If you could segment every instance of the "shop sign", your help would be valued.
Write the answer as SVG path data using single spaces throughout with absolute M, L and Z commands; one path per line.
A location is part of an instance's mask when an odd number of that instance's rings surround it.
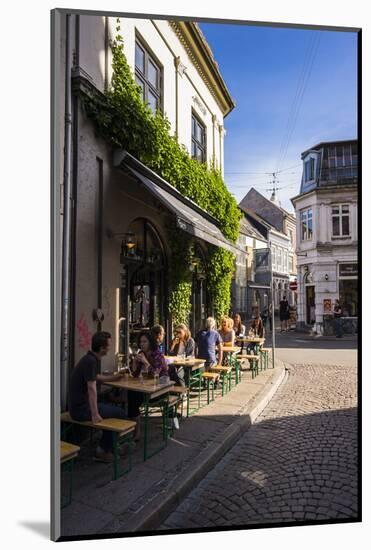
M 353 263 L 351 264 L 339 264 L 339 275 L 340 277 L 345 276 L 357 276 L 358 274 L 358 265 L 357 263 Z

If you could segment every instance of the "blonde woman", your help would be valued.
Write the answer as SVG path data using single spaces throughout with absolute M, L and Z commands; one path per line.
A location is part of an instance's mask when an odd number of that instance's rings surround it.
M 195 342 L 191 335 L 189 328 L 184 324 L 180 324 L 175 327 L 175 336 L 170 346 L 169 355 L 185 355 L 185 357 L 194 356 L 195 352 Z
M 224 345 L 228 345 L 233 346 L 235 342 L 235 330 L 233 329 L 234 321 L 230 317 L 226 316 L 224 316 L 221 320 L 221 326 L 219 330 L 220 335 Z

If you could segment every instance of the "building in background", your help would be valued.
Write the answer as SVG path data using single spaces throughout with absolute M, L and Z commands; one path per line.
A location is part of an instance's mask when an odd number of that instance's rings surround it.
M 250 220 L 254 220 L 258 227 L 266 229 L 261 229 L 265 235 L 271 248 L 271 268 L 273 272 L 273 287 L 275 308 L 277 308 L 280 300 L 286 295 L 290 305 L 295 307 L 296 303 L 296 291 L 289 288 L 291 283 L 296 282 L 296 221 L 295 216 L 279 206 L 276 198 L 273 193 L 271 201 L 253 188 L 252 187 L 239 204 L 240 208 L 248 215 Z M 259 276 L 267 282 L 270 268 L 263 263 L 260 267 Z
M 357 140 L 340 141 L 320 143 L 302 153 L 303 170 L 300 193 L 291 199 L 296 211 L 297 223 L 298 283 L 298 321 L 301 326 L 312 326 L 316 332 L 332 333 L 331 314 L 335 300 L 339 299 L 343 309 L 343 322 L 345 331 L 357 331 L 358 303 L 358 263 L 357 248 L 358 244 L 357 223 L 358 188 L 358 159 Z
M 231 308 L 233 313 L 239 313 L 243 321 L 247 322 L 251 317 L 255 307 L 261 310 L 268 305 L 269 295 L 269 285 L 256 281 L 256 257 L 257 251 L 263 252 L 267 250 L 267 240 L 259 231 L 248 219 L 246 215 L 240 220 L 240 228 L 238 242 L 239 247 L 246 251 L 247 255 L 239 254 L 236 255 L 236 267 L 231 288 Z

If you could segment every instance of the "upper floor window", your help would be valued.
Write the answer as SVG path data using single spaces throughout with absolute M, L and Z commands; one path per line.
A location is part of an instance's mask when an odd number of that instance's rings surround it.
M 358 154 L 357 143 L 351 144 L 341 144 L 325 147 L 323 151 L 321 174 L 321 179 L 324 180 L 333 181 L 350 178 L 357 178 L 358 174 Z
M 310 207 L 309 209 L 302 211 L 300 215 L 301 238 L 302 241 L 311 240 L 313 235 L 313 225 L 312 210 Z
M 192 142 L 191 157 L 201 162 L 206 162 L 206 129 L 204 124 L 192 113 Z
M 137 40 L 135 44 L 135 78 L 136 82 L 140 87 L 143 101 L 148 104 L 154 114 L 157 109 L 161 109 L 161 69 L 158 63 L 143 45 L 142 43 Z
M 304 163 L 304 170 L 305 182 L 314 180 L 314 158 L 310 158 L 309 160 Z
M 350 236 L 349 209 L 349 205 L 343 204 L 341 205 L 336 205 L 332 206 L 332 233 L 333 237 Z

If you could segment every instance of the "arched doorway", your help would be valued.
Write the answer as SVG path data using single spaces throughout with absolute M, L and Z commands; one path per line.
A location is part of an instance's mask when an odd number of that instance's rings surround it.
M 122 265 L 124 283 L 120 290 L 120 315 L 121 319 L 119 337 L 119 352 L 128 358 L 129 348 L 135 347 L 139 332 L 149 330 L 154 324 L 163 324 L 167 329 L 167 296 L 165 292 L 167 269 L 166 255 L 162 241 L 154 225 L 146 219 L 140 218 L 135 220 L 129 225 L 126 240 L 122 241 L 120 261 Z

